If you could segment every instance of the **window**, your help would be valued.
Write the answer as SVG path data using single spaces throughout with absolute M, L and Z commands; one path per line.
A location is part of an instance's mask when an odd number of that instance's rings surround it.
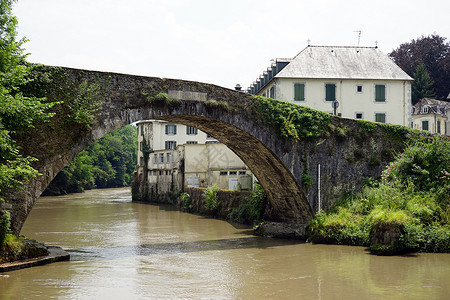
M 166 176 L 170 175 L 170 170 L 166 170 Z
M 429 122 L 427 121 L 422 121 L 422 130 L 429 130 Z
M 158 161 L 158 155 L 156 154 L 154 154 L 154 163 L 157 163 Z
M 386 122 L 386 114 L 384 113 L 375 113 L 375 122 L 384 123 Z
M 429 111 L 429 107 L 428 106 L 424 106 L 422 110 L 423 112 L 423 114 L 427 114 Z
M 361 85 L 357 85 L 357 89 L 355 90 L 359 93 L 362 93 L 363 89 L 363 86 Z
M 177 126 L 172 124 L 170 125 L 165 125 L 165 134 L 168 135 L 176 135 L 177 131 Z
M 275 97 L 275 91 L 273 85 L 270 89 L 270 92 L 269 97 L 274 99 Z
M 153 176 L 157 176 L 157 171 L 155 170 L 153 170 Z
M 325 100 L 328 101 L 335 101 L 336 99 L 336 85 L 334 84 L 325 84 Z
M 164 163 L 164 153 L 160 153 L 160 163 Z
M 142 157 L 140 157 L 140 166 L 144 166 L 144 158 Z
M 441 133 L 441 122 L 439 119 L 437 122 L 437 126 L 436 131 L 437 133 Z
M 186 144 L 198 144 L 198 141 L 187 141 Z
M 163 171 L 161 169 L 159 172 L 160 177 L 161 176 L 163 175 Z
M 358 119 L 363 119 L 363 113 L 355 113 L 355 118 Z
M 139 150 L 142 151 L 143 149 L 143 141 L 141 141 L 139 145 Z
M 231 171 L 230 170 L 229 175 L 237 175 L 237 171 Z
M 297 101 L 305 101 L 305 84 L 297 83 L 295 84 L 294 85 L 294 100 Z
M 224 176 L 228 175 L 228 172 L 226 171 L 221 171 L 220 174 L 220 176 Z
M 189 135 L 197 135 L 198 133 L 198 132 L 197 128 L 196 128 L 190 126 L 186 126 L 186 134 Z
M 375 101 L 378 102 L 385 102 L 386 100 L 386 94 L 385 85 L 375 85 Z
M 165 144 L 165 149 L 175 149 L 177 144 L 176 141 L 166 141 Z
M 239 171 L 239 175 L 246 175 L 246 171 Z
M 170 153 L 166 153 L 166 162 L 169 163 L 170 163 L 171 154 Z

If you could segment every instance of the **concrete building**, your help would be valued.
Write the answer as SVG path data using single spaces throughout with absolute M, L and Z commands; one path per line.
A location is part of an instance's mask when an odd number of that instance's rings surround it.
M 276 59 L 268 69 L 246 90 L 251 94 L 259 95 L 307 106 L 315 109 L 339 115 L 346 118 L 361 119 L 409 126 L 411 119 L 411 83 L 413 79 L 409 76 L 388 57 L 375 47 L 356 47 L 308 46 L 292 59 Z M 335 111 L 333 107 L 333 102 L 337 106 Z
M 427 130 L 434 134 L 442 134 L 449 135 L 450 131 L 450 102 L 442 101 L 428 98 L 424 98 L 419 101 L 413 106 L 412 111 L 412 116 L 411 127 L 415 129 Z
M 150 120 L 137 122 L 138 138 L 138 161 L 137 176 L 147 183 L 150 196 L 164 197 L 173 190 L 181 191 L 186 187 L 202 187 L 215 186 L 225 190 L 243 190 L 252 188 L 252 175 L 248 168 L 236 154 L 223 144 L 203 132 L 192 127 L 163 121 Z

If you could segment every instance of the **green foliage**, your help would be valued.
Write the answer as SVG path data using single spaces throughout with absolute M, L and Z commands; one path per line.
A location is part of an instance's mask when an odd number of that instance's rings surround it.
M 189 194 L 185 192 L 180 195 L 180 199 L 184 210 L 188 212 L 190 212 L 193 206 L 192 205 L 192 200 Z
M 315 110 L 311 108 L 269 98 L 268 98 L 258 96 L 253 98 L 253 106 L 257 112 L 262 121 L 276 130 L 280 136 L 290 139 L 296 140 L 307 139 L 313 139 L 318 137 L 323 133 L 328 130 L 328 124 L 330 123 L 332 116 L 327 113 Z
M 313 185 L 314 184 L 314 180 L 312 178 L 309 174 L 309 170 L 310 171 L 307 157 L 305 157 L 302 161 L 304 165 L 303 171 L 301 177 L 303 185 L 307 188 Z
M 206 208 L 212 212 L 212 213 L 216 213 L 219 207 L 218 194 L 219 188 L 215 186 L 211 186 L 213 187 L 209 187 L 205 190 L 204 197 L 206 204 Z
M 445 37 L 442 37 L 436 34 L 433 34 L 428 36 L 422 36 L 409 42 L 401 44 L 398 48 L 392 51 L 389 55 L 403 70 L 415 79 L 413 83 L 417 81 L 415 73 L 420 64 L 424 65 L 434 83 L 433 87 L 436 92 L 438 99 L 445 99 L 450 92 L 448 83 L 450 79 L 450 66 L 449 62 L 450 52 L 450 44 Z
M 254 225 L 258 224 L 262 221 L 267 204 L 267 196 L 260 183 L 256 182 L 255 187 L 251 195 L 247 201 L 231 211 L 228 218 L 232 221 L 246 224 L 250 224 Z
M 219 101 L 211 99 L 204 102 L 207 107 L 214 108 L 221 108 L 227 111 L 231 110 L 230 109 L 228 103 L 224 101 Z
M 37 123 L 46 121 L 54 115 L 46 112 L 56 104 L 54 103 L 45 103 L 45 99 L 39 99 L 35 97 L 25 97 L 18 88 L 28 82 L 27 75 L 32 68 L 25 63 L 26 56 L 23 52 L 22 45 L 27 41 L 23 39 L 16 41 L 17 35 L 17 20 L 12 15 L 11 7 L 14 1 L 2 0 L 0 4 L 0 123 L 0 199 L 5 196 L 6 192 L 10 190 L 19 189 L 23 187 L 23 182 L 35 177 L 39 174 L 31 165 L 35 159 L 31 157 L 23 157 L 18 150 L 20 150 L 15 141 L 15 137 L 17 133 L 24 129 L 32 127 Z
M 331 209 L 327 213 L 319 212 L 309 225 L 310 239 L 314 242 L 339 243 L 369 246 L 373 253 L 386 255 L 413 251 L 450 252 L 450 175 L 448 171 L 450 166 L 450 140 L 445 137 L 411 133 L 408 137 L 408 146 L 403 153 L 399 154 L 394 162 L 383 172 L 381 182 L 370 181 L 358 194 L 348 194 Z M 389 241 L 382 240 L 386 237 L 390 237 Z
M 131 125 L 127 125 L 103 137 L 83 151 L 56 176 L 44 193 L 44 195 L 57 195 L 75 192 L 81 192 L 86 189 L 99 188 L 120 187 L 130 185 L 137 161 L 136 157 L 137 149 L 137 134 L 135 128 Z
M 9 262 L 37 257 L 48 255 L 48 250 L 43 244 L 39 243 L 34 240 L 29 240 L 21 236 L 19 237 L 13 234 L 7 234 L 3 244 L 0 244 L 0 264 L 2 263 Z
M 4 243 L 6 236 L 10 231 L 10 213 L 7 211 L 0 210 L 0 247 Z
M 377 123 L 365 120 L 359 119 L 355 119 L 356 122 L 361 128 L 369 133 L 374 133 L 377 128 Z
M 80 125 L 85 129 L 91 129 L 93 124 L 94 118 L 96 114 L 100 109 L 103 101 L 100 96 L 100 87 L 98 83 L 93 83 L 89 84 L 87 81 L 83 81 L 74 92 L 74 97 L 70 101 L 66 101 L 65 104 L 67 106 L 68 112 L 67 117 L 76 123 Z
M 433 88 L 434 82 L 430 77 L 424 64 L 421 61 L 417 67 L 413 75 L 414 80 L 411 85 L 412 91 L 412 102 L 413 104 L 417 103 L 420 99 L 425 98 L 434 98 L 436 95 Z
M 181 104 L 181 100 L 172 98 L 166 93 L 164 92 L 159 92 L 151 96 L 147 97 L 147 101 L 148 101 L 153 104 L 157 105 L 161 105 L 176 106 Z

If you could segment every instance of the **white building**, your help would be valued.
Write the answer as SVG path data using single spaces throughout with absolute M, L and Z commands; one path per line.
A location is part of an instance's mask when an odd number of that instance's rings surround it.
M 189 126 L 162 121 L 150 120 L 137 122 L 138 138 L 138 166 L 136 176 L 145 182 L 148 188 L 149 197 L 153 200 L 166 197 L 174 189 L 181 191 L 186 187 L 204 187 L 215 186 L 227 190 L 250 190 L 252 186 L 252 175 L 248 168 L 236 154 L 223 144 L 201 131 Z M 147 163 L 145 161 L 148 154 Z
M 217 143 L 218 141 L 212 137 L 209 136 L 205 133 L 193 127 L 184 125 L 171 123 L 166 121 L 156 120 L 147 120 L 138 122 L 136 124 L 138 132 L 138 165 L 143 167 L 144 159 L 143 152 L 144 148 L 144 144 L 146 144 L 148 148 L 154 151 L 168 149 L 175 149 L 178 145 L 189 144 L 196 144 Z
M 342 117 L 392 123 L 406 126 L 410 126 L 411 96 L 411 84 L 412 78 L 408 75 L 388 57 L 375 47 L 354 47 L 308 46 L 292 59 L 278 59 L 249 88 L 248 92 L 256 95 L 260 95 L 314 108 L 325 112 L 334 113 L 333 103 L 339 103 L 335 113 Z
M 434 134 L 442 134 L 448 135 L 450 132 L 450 102 L 443 101 L 427 98 L 423 98 L 414 105 L 412 109 L 412 118 L 411 127 L 415 129 L 425 130 L 429 131 Z

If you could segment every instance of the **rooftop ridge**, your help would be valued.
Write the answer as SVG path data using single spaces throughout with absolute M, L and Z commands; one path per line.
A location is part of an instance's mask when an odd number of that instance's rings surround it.
M 335 46 L 317 45 L 309 45 L 305 48 L 312 47 L 320 48 L 318 47 L 325 48 L 361 48 L 374 49 L 378 49 L 378 47 L 376 46 Z

